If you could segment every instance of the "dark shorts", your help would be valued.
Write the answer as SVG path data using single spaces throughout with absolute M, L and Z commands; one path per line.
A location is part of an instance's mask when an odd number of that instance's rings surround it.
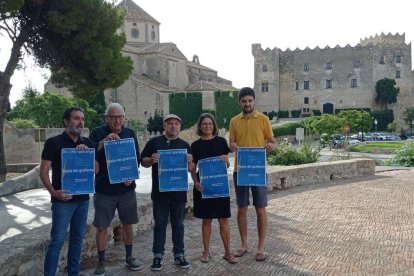
M 267 207 L 267 187 L 261 187 L 251 186 L 253 187 L 245 186 L 238 186 L 237 183 L 237 172 L 233 172 L 233 178 L 236 195 L 237 203 L 238 207 L 246 207 L 250 205 L 249 196 L 249 189 L 252 192 L 253 204 L 256 208 L 263 208 Z
M 120 220 L 122 224 L 134 224 L 138 223 L 138 218 L 137 205 L 136 194 L 134 190 L 132 190 L 125 193 L 117 195 L 107 195 L 95 193 L 94 198 L 94 204 L 95 212 L 93 224 L 96 228 L 100 228 L 101 229 L 109 227 L 113 219 L 115 214 L 115 210 L 118 210 L 118 215 Z

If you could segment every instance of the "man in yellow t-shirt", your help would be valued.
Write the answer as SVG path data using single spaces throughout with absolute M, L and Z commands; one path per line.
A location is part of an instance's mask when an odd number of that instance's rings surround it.
M 255 110 L 255 92 L 252 88 L 244 87 L 239 91 L 239 104 L 243 111 L 231 119 L 230 124 L 230 143 L 229 147 L 232 152 L 237 151 L 238 147 L 262 147 L 269 151 L 273 151 L 276 147 L 276 142 L 274 138 L 270 122 L 267 116 Z M 236 194 L 238 208 L 237 219 L 241 243 L 241 247 L 233 254 L 237 257 L 242 257 L 247 251 L 247 214 L 249 203 L 249 191 L 251 188 L 252 195 L 257 217 L 257 226 L 259 239 L 255 261 L 264 261 L 267 257 L 265 253 L 265 239 L 267 227 L 267 215 L 266 211 L 267 203 L 267 187 L 259 187 L 237 186 L 237 159 L 236 157 L 235 171 L 233 177 Z

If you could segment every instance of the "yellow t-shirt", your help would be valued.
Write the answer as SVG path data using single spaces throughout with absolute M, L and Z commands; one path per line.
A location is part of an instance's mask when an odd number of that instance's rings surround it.
M 246 117 L 241 113 L 232 118 L 230 122 L 230 134 L 229 141 L 235 141 L 239 147 L 265 147 L 267 140 L 273 138 L 273 134 L 271 124 L 269 118 L 265 115 L 255 110 L 255 113 L 250 117 Z M 237 156 L 236 159 L 234 171 L 237 171 Z

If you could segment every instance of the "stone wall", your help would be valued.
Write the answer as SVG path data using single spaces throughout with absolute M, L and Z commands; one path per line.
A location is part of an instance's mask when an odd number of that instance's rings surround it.
M 60 134 L 65 130 L 62 128 L 50 128 L 28 129 L 18 129 L 6 122 L 3 125 L 3 139 L 6 163 L 8 164 L 31 163 L 40 163 L 41 155 L 46 139 Z M 89 136 L 89 129 L 85 128 L 82 134 L 84 136 Z

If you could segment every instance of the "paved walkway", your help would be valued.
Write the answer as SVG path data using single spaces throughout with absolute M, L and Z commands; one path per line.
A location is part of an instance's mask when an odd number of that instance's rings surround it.
M 182 270 L 174 265 L 171 252 L 171 238 L 170 227 L 167 235 L 166 254 L 163 264 L 163 271 L 153 273 L 149 268 L 152 261 L 151 249 L 152 245 L 152 231 L 146 231 L 135 238 L 134 253 L 143 264 L 143 269 L 138 272 L 129 271 L 124 266 L 124 251 L 123 244 L 116 244 L 108 250 L 107 275 L 265 275 L 414 275 L 414 170 L 382 172 L 369 177 L 347 180 L 339 180 L 318 184 L 293 188 L 269 194 L 267 249 L 269 257 L 265 262 L 256 262 L 254 259 L 257 236 L 255 230 L 255 217 L 253 209 L 249 214 L 249 253 L 239 259 L 239 264 L 231 265 L 222 259 L 223 251 L 217 222 L 213 223 L 212 242 L 211 246 L 212 260 L 208 263 L 202 263 L 198 260 L 202 251 L 200 219 L 186 220 L 185 244 L 187 258 L 191 264 L 190 269 Z M 232 201 L 232 246 L 235 250 L 239 245 L 238 233 L 235 220 L 236 206 Z M 82 262 L 82 274 L 92 275 L 98 257 L 94 257 Z

